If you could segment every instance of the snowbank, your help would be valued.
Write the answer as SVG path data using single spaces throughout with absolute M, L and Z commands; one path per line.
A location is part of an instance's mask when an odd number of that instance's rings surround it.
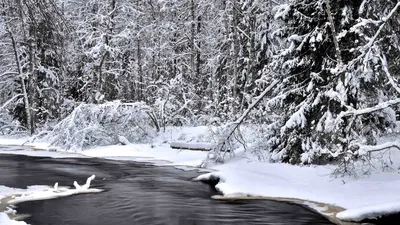
M 337 214 L 337 218 L 338 218 L 345 221 L 351 221 L 358 222 L 362 221 L 366 219 L 374 219 L 379 218 L 383 216 L 399 213 L 400 211 L 400 202 L 392 202 L 390 203 L 384 203 L 364 206 L 362 207 L 352 209 L 348 209 L 344 211 Z
M 177 165 L 197 167 L 202 164 L 203 160 L 207 157 L 207 152 L 199 151 L 191 151 L 185 150 L 173 149 L 167 144 L 163 144 L 158 146 L 142 144 L 130 144 L 132 145 L 117 146 L 99 147 L 88 150 L 81 152 L 82 155 L 93 157 L 99 157 L 117 160 L 124 160 L 147 161 L 151 161 L 157 164 L 168 165 Z
M 394 208 L 395 204 L 385 205 L 388 202 L 400 202 L 400 177 L 398 173 L 379 173 L 359 179 L 349 178 L 332 178 L 331 173 L 334 166 L 324 166 L 302 167 L 276 163 L 272 164 L 256 162 L 249 162 L 245 159 L 212 167 L 212 168 L 218 171 L 200 175 L 196 180 L 206 180 L 219 178 L 220 180 L 216 187 L 225 197 L 252 196 L 260 196 L 276 198 L 295 199 L 300 199 L 313 202 L 325 203 L 347 209 L 356 209 L 338 214 L 342 220 L 358 221 L 363 216 L 353 219 L 354 215 L 358 213 L 367 214 L 369 219 L 371 215 L 376 216 L 389 212 L 399 212 L 400 208 Z M 325 209 L 313 207 L 318 211 L 322 213 L 329 214 Z M 378 208 L 362 208 L 366 205 L 374 205 Z M 380 205 L 385 207 L 377 207 Z
M 23 146 L 22 147 L 23 141 L 19 146 L 17 145 L 11 145 L 8 143 L 17 143 L 15 140 L 15 142 L 11 139 L 12 140 L 1 139 L 0 142 L 0 154 L 4 154 L 23 155 L 39 157 L 65 158 L 70 158 L 72 157 L 77 158 L 81 158 L 86 157 L 81 154 L 65 151 L 57 151 L 53 150 L 46 145 L 42 143 L 33 143 Z M 3 148 L 1 147 L 2 145 L 7 146 L 7 148 Z
M 23 145 L 27 140 L 28 142 L 28 138 L 17 138 L 19 139 L 13 138 L 7 138 L 3 137 L 1 138 L 0 139 L 0 145 L 8 145 L 6 146 L 19 145 L 17 146 Z
M 28 224 L 22 221 L 19 221 L 11 220 L 7 214 L 5 213 L 0 212 L 0 224 L 3 225 L 26 225 Z

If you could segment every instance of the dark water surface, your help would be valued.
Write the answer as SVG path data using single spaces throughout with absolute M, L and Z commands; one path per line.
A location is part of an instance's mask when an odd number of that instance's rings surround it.
M 305 224 L 332 224 L 325 218 L 300 206 L 281 202 L 248 200 L 234 201 L 211 200 L 212 195 L 218 194 L 212 186 L 190 180 L 200 174 L 194 171 L 189 172 L 167 167 L 157 167 L 143 163 L 104 160 L 95 158 L 87 159 L 78 159 L 74 158 L 60 159 L 11 155 L 0 155 L 0 185 L 23 188 L 30 185 L 52 185 L 56 182 L 64 186 L 71 186 L 74 180 L 81 184 L 92 174 L 97 175 L 91 187 L 105 189 L 103 193 L 77 195 L 58 199 L 22 203 L 17 206 L 18 213 L 33 215 L 25 220 L 28 224 L 37 225 L 221 225 L 286 224 L 300 225 Z

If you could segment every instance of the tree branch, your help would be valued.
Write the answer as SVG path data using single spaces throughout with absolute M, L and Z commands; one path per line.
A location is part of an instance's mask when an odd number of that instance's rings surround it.
M 400 104 L 400 98 L 396 98 L 398 99 L 391 100 L 384 102 L 380 103 L 376 105 L 375 106 L 357 110 L 351 110 L 339 113 L 338 119 L 345 117 L 352 116 L 357 116 L 370 113 L 384 109 L 393 105 Z
M 255 106 L 257 106 L 260 101 L 280 82 L 278 80 L 274 80 L 258 97 L 256 97 L 254 102 L 250 105 L 242 115 L 242 116 L 238 118 L 235 122 L 231 123 L 233 124 L 233 128 L 232 126 L 231 130 L 226 137 L 225 136 L 223 142 L 220 146 L 218 150 L 221 151 L 225 145 L 226 141 L 227 140 L 233 135 L 235 131 L 248 115 Z

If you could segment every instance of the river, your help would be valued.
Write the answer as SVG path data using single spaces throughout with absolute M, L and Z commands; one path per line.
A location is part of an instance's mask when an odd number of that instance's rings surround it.
M 105 189 L 102 193 L 79 195 L 56 199 L 22 203 L 17 206 L 18 213 L 31 215 L 24 220 L 31 225 L 220 225 L 293 224 L 297 225 L 306 224 L 333 224 L 325 218 L 299 205 L 272 201 L 248 200 L 227 201 L 211 199 L 212 195 L 218 194 L 216 190 L 209 185 L 191 180 L 200 174 L 196 171 L 184 171 L 169 167 L 161 167 L 148 164 L 128 161 L 117 161 L 94 158 L 68 158 L 60 159 L 41 157 L 33 157 L 18 155 L 0 155 L 0 185 L 21 188 L 31 185 L 53 185 L 56 181 L 61 185 L 72 185 L 74 180 L 82 183 L 92 174 L 97 175 L 91 187 Z

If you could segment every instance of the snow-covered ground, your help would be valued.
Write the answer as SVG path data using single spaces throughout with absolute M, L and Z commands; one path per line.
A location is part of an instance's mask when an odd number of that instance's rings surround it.
M 360 221 L 367 218 L 374 218 L 384 215 L 400 212 L 400 174 L 393 170 L 382 172 L 375 170 L 369 175 L 356 178 L 352 177 L 332 177 L 332 171 L 337 167 L 333 166 L 294 166 L 289 164 L 260 162 L 251 155 L 244 152 L 236 152 L 236 156 L 223 165 L 208 165 L 208 171 L 213 171 L 197 177 L 198 180 L 205 180 L 213 178 L 219 178 L 219 182 L 216 187 L 226 198 L 246 197 L 259 198 L 274 198 L 278 200 L 288 200 L 304 204 L 327 216 L 334 217 L 348 221 Z M 5 153 L 61 157 L 71 156 L 78 157 L 98 157 L 121 160 L 149 161 L 161 165 L 197 167 L 202 164 L 208 152 L 171 149 L 168 143 L 174 141 L 194 142 L 203 140 L 194 137 L 205 131 L 203 127 L 201 131 L 191 132 L 187 129 L 188 137 L 180 138 L 172 132 L 167 136 L 160 136 L 155 144 L 134 144 L 97 147 L 72 155 L 62 152 L 28 151 L 0 151 L 0 153 Z M 0 145 L 17 144 L 22 144 L 23 141 L 4 140 L 0 139 Z M 389 154 L 392 160 L 396 160 L 400 158 L 398 153 L 394 151 Z M 39 144 L 33 143 L 34 148 L 49 148 L 44 143 Z M 395 161 L 392 166 L 398 166 Z
M 111 159 L 124 160 L 147 161 L 151 161 L 155 163 L 155 164 L 164 165 L 187 166 L 196 167 L 200 166 L 203 161 L 206 157 L 208 152 L 202 151 L 191 151 L 175 149 L 170 148 L 168 144 L 163 144 L 158 146 L 142 144 L 133 144 L 131 145 L 119 146 L 99 147 L 88 150 L 81 152 L 83 155 L 93 157 L 99 157 Z
M 6 213 L 2 212 L 0 212 L 0 224 L 3 225 L 28 225 L 25 222 L 21 221 L 17 221 L 10 219 L 8 215 Z
M 400 206 L 400 175 L 397 173 L 378 173 L 358 179 L 350 178 L 333 178 L 331 175 L 333 166 L 306 166 L 302 167 L 285 164 L 254 162 L 244 159 L 222 165 L 212 166 L 216 171 L 199 176 L 197 180 L 206 180 L 217 177 L 221 180 L 215 187 L 227 197 L 248 196 L 261 196 L 292 199 L 300 199 L 313 202 L 323 203 L 340 207 L 348 210 L 337 215 L 339 219 L 350 221 L 359 221 L 370 217 L 374 218 L 383 214 L 373 214 L 370 209 L 377 209 L 386 214 L 400 211 L 398 207 L 386 207 L 387 202 L 397 202 L 397 206 Z M 335 212 L 330 211 L 328 208 L 323 209 L 307 205 L 329 216 L 334 216 Z M 383 205 L 381 206 L 388 210 L 381 210 L 379 205 Z M 360 212 L 356 209 L 363 209 Z

